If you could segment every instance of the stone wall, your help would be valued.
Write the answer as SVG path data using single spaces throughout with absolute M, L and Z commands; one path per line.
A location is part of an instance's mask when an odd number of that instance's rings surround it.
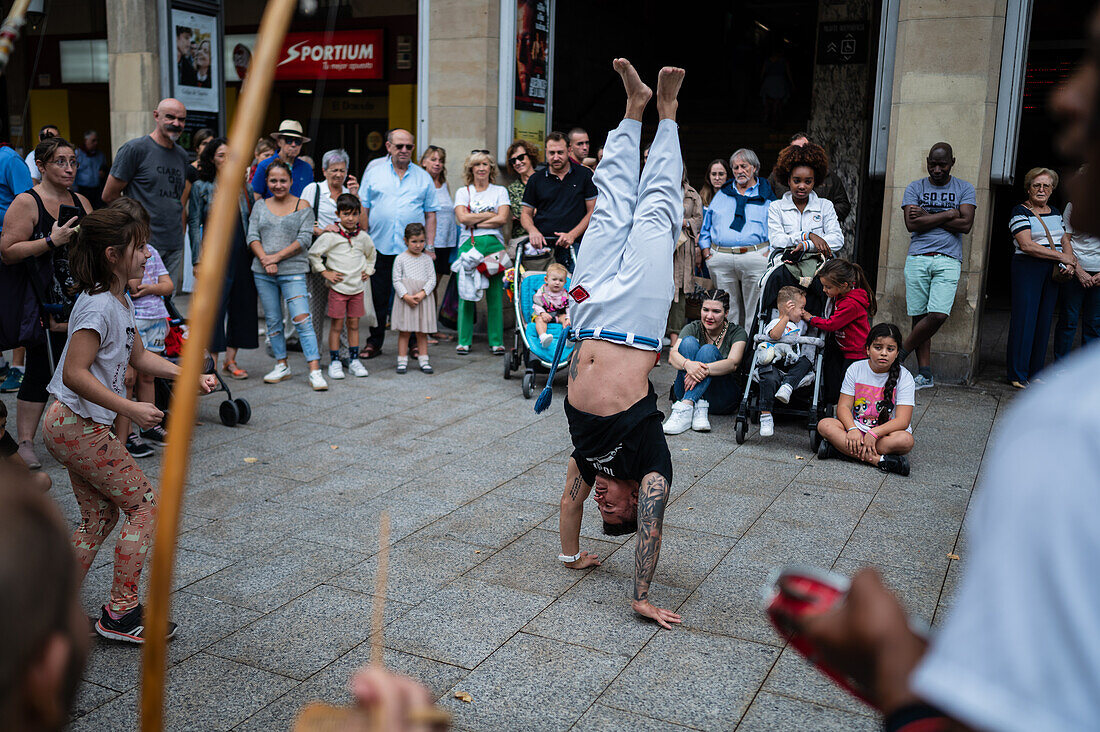
M 808 131 L 813 139 L 824 146 L 830 156 L 830 168 L 843 181 L 853 209 L 843 224 L 845 236 L 844 256 L 851 257 L 854 250 L 861 188 L 866 174 L 866 160 L 868 140 L 869 87 L 873 58 L 869 51 L 867 63 L 835 65 L 815 64 L 813 79 L 813 94 L 810 127 Z M 840 0 L 840 2 L 820 2 L 818 23 L 834 21 L 864 21 L 871 25 L 872 19 L 870 0 Z M 878 32 L 877 27 L 871 27 L 868 35 L 873 38 Z

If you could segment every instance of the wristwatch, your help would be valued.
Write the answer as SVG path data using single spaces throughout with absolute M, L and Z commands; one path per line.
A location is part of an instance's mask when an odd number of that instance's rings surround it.
M 46 246 L 50 249 L 56 249 L 56 244 L 52 241 L 52 236 L 48 235 L 45 239 Z

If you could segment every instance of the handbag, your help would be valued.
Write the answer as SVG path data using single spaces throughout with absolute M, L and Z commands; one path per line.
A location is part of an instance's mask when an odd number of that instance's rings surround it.
M 1060 262 L 1058 262 L 1056 267 L 1052 270 L 1051 279 L 1058 284 L 1066 283 L 1074 279 L 1074 274 L 1070 269 Z M 1043 228 L 1047 239 L 1049 248 L 1053 251 L 1058 251 L 1054 242 L 1050 231 L 1042 217 L 1025 204 L 1025 208 L 1035 214 Z
M 39 301 L 30 281 L 31 275 L 25 262 L 14 265 L 0 265 L 0 350 L 6 350 L 23 346 L 36 345 L 45 341 L 46 333 L 43 325 Z
M 438 315 L 438 322 L 449 329 L 456 329 L 459 300 L 457 285 L 457 280 L 455 276 L 450 276 L 443 296 L 441 300 Z

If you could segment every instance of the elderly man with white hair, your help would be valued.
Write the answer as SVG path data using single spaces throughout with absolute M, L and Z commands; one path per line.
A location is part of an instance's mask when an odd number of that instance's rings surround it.
M 770 203 L 776 198 L 767 180 L 759 177 L 760 161 L 755 152 L 749 149 L 739 149 L 729 158 L 733 176 L 715 195 L 705 214 L 699 238 L 699 243 L 716 286 L 730 293 L 729 321 L 745 326 L 751 322 L 760 292 L 759 281 L 767 265 L 769 244 L 767 220 Z

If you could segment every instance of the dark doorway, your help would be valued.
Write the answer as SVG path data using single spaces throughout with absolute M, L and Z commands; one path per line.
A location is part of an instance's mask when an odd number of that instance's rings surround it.
M 619 79 L 610 68 L 611 60 L 619 55 L 630 59 L 647 82 L 654 83 L 660 66 L 676 64 L 689 70 L 681 94 L 679 117 L 689 178 L 696 184 L 701 183 L 706 163 L 716 157 L 727 157 L 741 146 L 756 150 L 761 159 L 765 176 L 770 170 L 777 152 L 786 145 L 790 134 L 806 127 L 810 108 L 818 0 L 732 0 L 674 5 L 653 0 L 593 2 L 582 0 L 557 0 L 553 111 L 553 128 L 565 131 L 578 124 L 589 131 L 595 152 L 608 131 L 617 125 L 622 116 L 623 98 Z M 770 89 L 789 88 L 778 124 L 765 122 L 761 91 L 765 75 Z M 785 65 L 790 71 L 789 78 L 781 82 L 777 73 Z M 656 118 L 647 121 L 646 131 L 652 134 Z
M 1035 167 L 1046 167 L 1058 170 L 1064 182 L 1080 162 L 1062 159 L 1056 145 L 1059 126 L 1050 113 L 1050 96 L 1075 69 L 1086 49 L 1085 18 L 1080 3 L 1073 0 L 1051 0 L 1033 14 L 1028 54 L 1023 106 L 1019 135 L 1014 185 L 994 186 L 994 205 L 986 273 L 985 299 L 981 327 L 981 375 L 1003 379 L 1010 301 L 1010 266 L 1014 248 L 1008 222 L 1013 207 L 1027 199 L 1022 184 L 1027 171 Z M 1052 205 L 1063 211 L 1066 202 L 1064 185 L 1060 185 L 1051 200 Z

